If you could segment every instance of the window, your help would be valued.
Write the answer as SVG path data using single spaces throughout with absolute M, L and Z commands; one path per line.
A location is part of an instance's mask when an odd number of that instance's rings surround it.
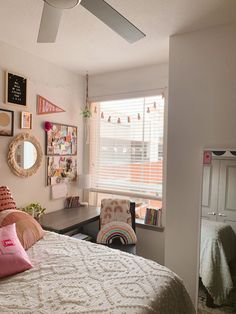
M 162 200 L 163 153 L 164 110 L 164 100 L 161 95 L 153 97 L 140 98 L 92 103 L 91 108 L 93 115 L 91 119 L 90 132 L 90 157 L 91 191 L 100 193 L 131 196 L 132 197 L 153 200 L 153 202 Z

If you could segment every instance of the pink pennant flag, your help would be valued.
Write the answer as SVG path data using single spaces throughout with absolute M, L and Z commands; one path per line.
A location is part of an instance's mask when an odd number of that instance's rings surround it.
M 56 105 L 52 103 L 43 97 L 38 95 L 37 104 L 37 114 L 40 115 L 44 114 L 48 114 L 64 112 L 66 111 Z

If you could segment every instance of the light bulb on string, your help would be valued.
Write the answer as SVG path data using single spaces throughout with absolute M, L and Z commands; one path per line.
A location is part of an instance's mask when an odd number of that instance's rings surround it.
M 97 112 L 97 107 L 95 106 L 94 111 L 95 115 Z
M 130 123 L 131 121 L 131 119 L 129 115 L 127 118 L 127 122 Z
M 101 118 L 104 119 L 104 113 L 102 111 L 101 116 Z
M 140 113 L 139 112 L 137 117 L 139 121 L 141 118 Z
M 155 110 L 157 108 L 156 103 L 157 102 L 154 102 L 153 107 Z
M 147 107 L 147 113 L 150 113 L 150 109 L 151 108 Z
M 119 125 L 121 122 L 121 121 L 120 117 L 118 117 L 117 122 Z
M 111 116 L 109 116 L 108 119 L 108 123 L 112 122 L 111 121 Z

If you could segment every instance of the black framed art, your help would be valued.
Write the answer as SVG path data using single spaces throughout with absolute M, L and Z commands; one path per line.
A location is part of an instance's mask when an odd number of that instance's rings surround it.
M 27 78 L 24 77 L 7 71 L 6 74 L 6 103 L 19 105 L 25 107 L 27 106 Z
M 14 134 L 14 112 L 10 110 L 0 109 L 0 136 L 13 136 Z

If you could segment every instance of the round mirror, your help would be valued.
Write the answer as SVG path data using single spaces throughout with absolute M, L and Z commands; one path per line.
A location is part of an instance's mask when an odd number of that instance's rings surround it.
M 37 151 L 35 147 L 31 142 L 27 141 L 23 141 L 16 147 L 15 154 L 15 160 L 18 166 L 24 169 L 28 169 L 32 167 L 35 163 L 37 159 Z
M 8 159 L 8 163 L 12 171 L 17 175 L 23 177 L 27 177 L 33 175 L 37 171 L 41 164 L 42 160 L 42 150 L 40 144 L 36 138 L 27 133 L 23 133 L 16 136 L 10 144 L 9 146 Z

